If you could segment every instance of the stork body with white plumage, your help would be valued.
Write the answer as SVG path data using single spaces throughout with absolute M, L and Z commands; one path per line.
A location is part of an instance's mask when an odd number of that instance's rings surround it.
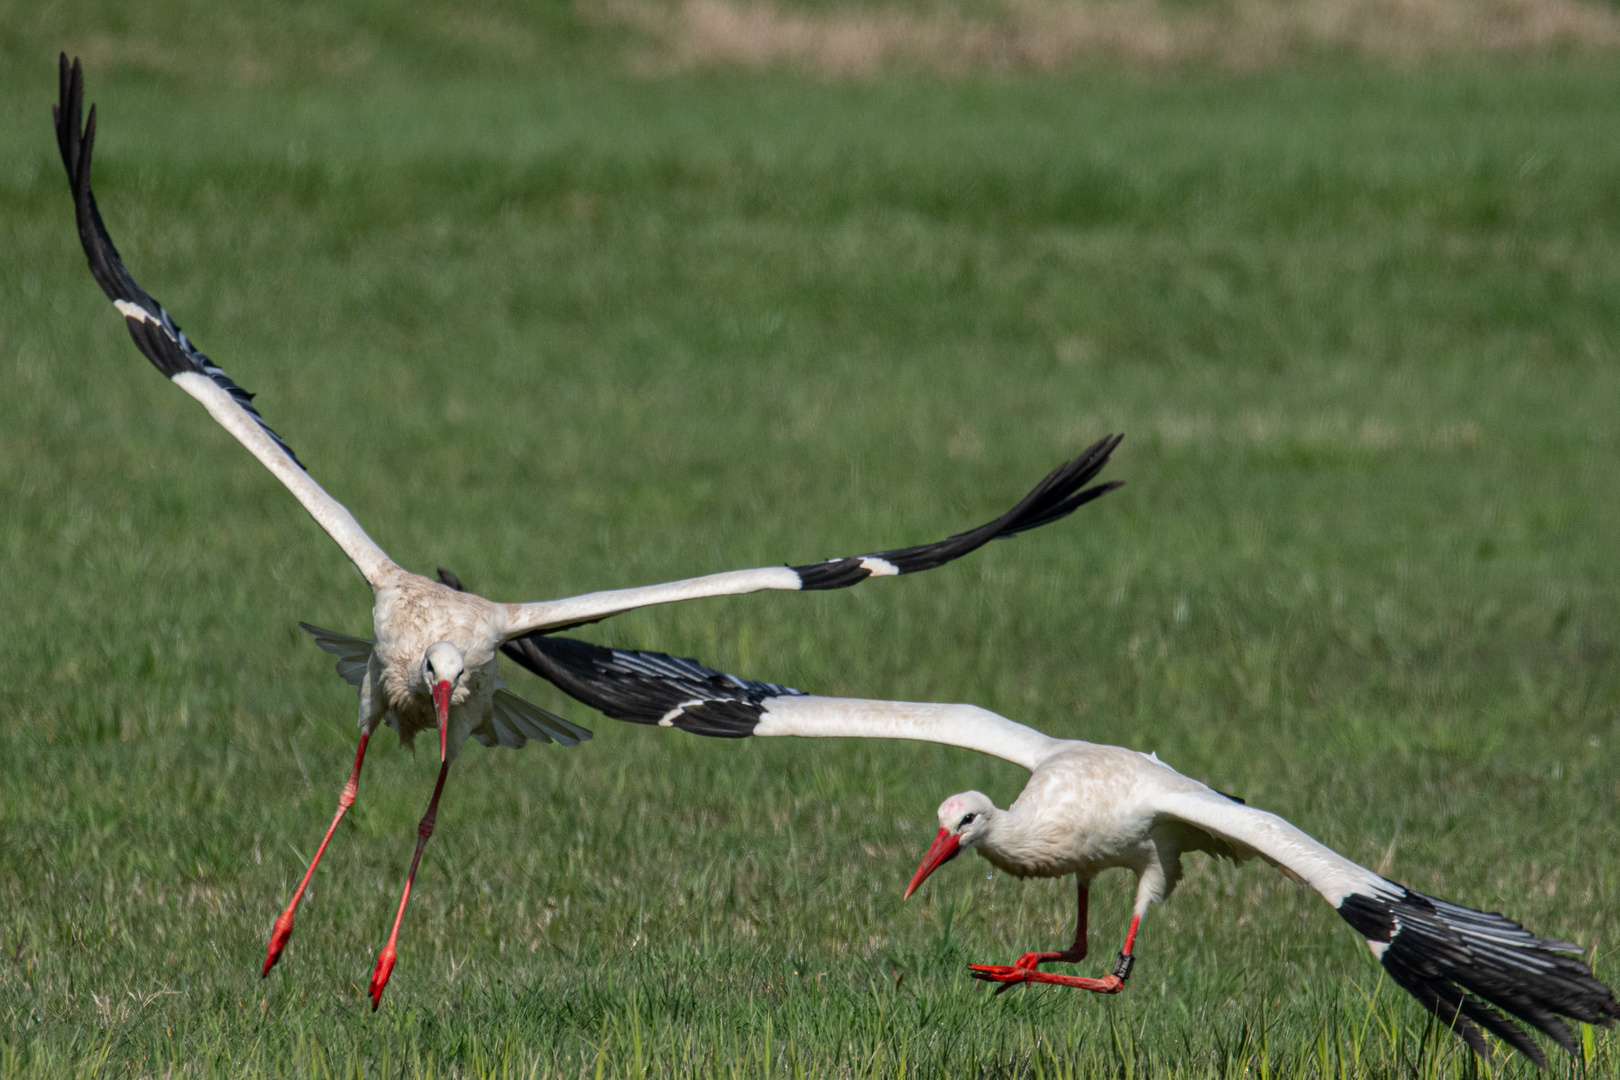
M 78 233 L 93 276 L 119 312 L 134 342 L 157 369 L 192 397 L 284 484 L 351 560 L 373 592 L 373 638 L 351 636 L 307 626 L 323 649 L 338 655 L 338 671 L 358 689 L 360 738 L 354 764 L 331 824 L 286 908 L 276 922 L 262 970 L 267 975 L 289 941 L 295 910 L 338 824 L 355 800 L 368 740 L 379 724 L 394 728 L 406 744 L 422 731 L 437 731 L 441 762 L 437 783 L 418 829 L 418 841 L 392 930 L 371 977 L 370 992 L 375 1009 L 395 963 L 397 938 L 421 855 L 431 834 L 450 765 L 468 737 L 490 746 L 520 747 L 529 740 L 574 745 L 592 733 L 511 694 L 497 671 L 497 651 L 509 642 L 651 605 L 767 590 L 823 590 L 849 587 L 869 578 L 900 575 L 939 567 L 990 542 L 1060 520 L 1118 484 L 1091 484 L 1120 440 L 1107 436 L 1051 472 L 1011 510 L 985 525 L 933 543 L 809 564 L 731 571 L 645 587 L 604 591 L 534 603 L 497 603 L 403 569 L 364 531 L 353 515 L 314 480 L 284 441 L 265 423 L 248 394 L 187 338 L 171 317 L 128 273 L 102 221 L 89 181 L 97 115 L 93 107 L 82 127 L 83 82 L 80 64 L 61 57 L 55 120 L 57 140 L 74 200 Z

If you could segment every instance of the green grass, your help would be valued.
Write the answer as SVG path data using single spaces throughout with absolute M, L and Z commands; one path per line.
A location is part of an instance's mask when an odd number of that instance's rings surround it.
M 1071 520 L 928 575 L 831 595 L 742 597 L 636 614 L 581 632 L 827 693 L 976 702 L 1053 733 L 1146 748 L 1409 884 L 1592 946 L 1599 974 L 1615 979 L 1620 889 L 1620 561 L 1620 159 L 1613 64 L 1500 65 L 1402 73 L 1332 66 L 1261 75 L 821 83 L 768 74 L 639 80 L 616 73 L 612 40 L 552 11 L 528 50 L 478 52 L 379 6 L 234 14 L 152 2 L 128 17 L 196 67 L 112 61 L 87 73 L 101 121 L 96 188 L 133 272 L 259 402 L 317 476 L 409 567 L 450 566 L 482 593 L 530 599 L 929 539 L 994 514 L 1052 464 L 1108 430 L 1128 433 L 1109 475 L 1129 485 Z M 942 797 L 975 786 L 1006 803 L 1021 771 L 962 751 L 912 744 L 707 740 L 606 722 L 515 671 L 515 689 L 598 729 L 579 750 L 468 751 L 452 774 L 383 1011 L 371 1016 L 360 992 L 384 936 L 435 764 L 381 740 L 276 975 L 255 977 L 270 924 L 328 819 L 353 752 L 353 697 L 295 622 L 365 631 L 367 592 L 337 551 L 265 472 L 141 360 L 85 271 L 47 124 L 57 45 L 93 41 L 108 12 L 50 7 L 0 18 L 0 379 L 0 530 L 7 640 L 0 748 L 0 1075 L 483 1075 L 1416 1076 L 1466 1074 L 1474 1065 L 1379 973 L 1335 913 L 1266 869 L 1204 863 L 1145 925 L 1132 989 L 1113 1001 L 1023 990 L 991 1000 L 964 971 L 1069 934 L 1070 885 L 1009 880 L 965 859 L 901 903 Z M 1094 892 L 1093 955 L 1110 957 L 1124 926 L 1130 883 L 1114 874 Z M 353 72 L 309 59 L 353 30 L 373 52 Z M 1588 1076 L 1620 1074 L 1614 1037 L 1596 1033 Z M 225 62 L 246 48 L 268 65 L 243 82 Z

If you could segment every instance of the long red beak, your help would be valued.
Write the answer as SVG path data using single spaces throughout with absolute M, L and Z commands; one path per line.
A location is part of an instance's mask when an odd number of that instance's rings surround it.
M 450 705 L 451 685 L 449 681 L 440 680 L 432 689 L 432 695 L 435 707 L 441 747 L 441 761 L 445 760 L 447 749 L 448 710 Z
M 908 899 L 937 868 L 950 860 L 960 853 L 959 837 L 942 827 L 930 846 L 904 894 L 904 898 Z

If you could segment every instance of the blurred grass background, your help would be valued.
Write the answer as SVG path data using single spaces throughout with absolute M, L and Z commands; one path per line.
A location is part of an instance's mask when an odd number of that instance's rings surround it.
M 360 992 L 390 917 L 434 766 L 381 740 L 280 969 L 256 979 L 267 931 L 329 816 L 353 752 L 353 697 L 295 622 L 366 632 L 369 597 L 340 554 L 264 471 L 141 360 L 85 271 L 48 123 L 58 48 L 83 55 L 100 118 L 96 181 L 104 215 L 134 273 L 259 403 L 318 478 L 408 567 L 449 566 L 489 596 L 536 598 L 929 540 L 996 514 L 1049 467 L 1108 430 L 1128 435 L 1107 475 L 1129 485 L 1067 522 L 926 575 L 836 594 L 745 597 L 640 613 L 579 632 L 600 641 L 666 650 L 821 693 L 975 702 L 1052 733 L 1136 746 L 1273 811 L 1398 880 L 1589 945 L 1600 975 L 1615 978 L 1620 728 L 1616 679 L 1620 273 L 1620 67 L 1575 44 L 1432 57 L 1422 64 L 1308 49 L 1244 71 L 1213 61 L 888 66 L 852 80 L 790 56 L 744 66 L 689 54 L 640 23 L 569 5 L 200 4 L 150 0 L 0 9 L 0 490 L 9 691 L 0 718 L 0 1076 L 53 1075 L 1453 1075 L 1475 1066 L 1387 983 L 1336 914 L 1265 869 L 1202 863 L 1145 928 L 1133 988 L 1117 999 L 980 994 L 963 967 L 1068 938 L 1071 887 L 1007 879 L 963 860 L 907 905 L 898 899 L 945 795 L 975 786 L 1006 803 L 1022 772 L 962 751 L 912 744 L 714 741 L 612 724 L 511 670 L 515 689 L 598 730 L 584 748 L 466 753 L 449 785 L 383 1012 L 372 1017 Z M 1110 957 L 1126 917 L 1129 882 L 1108 877 L 1094 894 L 1092 951 Z M 1617 1073 L 1610 1035 L 1562 1072 Z

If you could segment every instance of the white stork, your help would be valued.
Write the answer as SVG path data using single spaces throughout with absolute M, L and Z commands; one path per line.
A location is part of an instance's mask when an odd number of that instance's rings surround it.
M 1049 736 L 979 707 L 830 698 L 723 674 L 692 660 L 648 652 L 617 650 L 564 638 L 535 635 L 507 643 L 509 654 L 574 697 L 615 719 L 680 728 L 709 736 L 869 737 L 920 740 L 972 749 L 1016 763 L 1032 773 L 1021 794 L 1004 810 L 976 790 L 950 796 L 938 808 L 939 830 L 904 893 L 908 897 L 938 868 L 968 849 L 1017 878 L 1077 876 L 1078 908 L 1076 936 L 1067 950 L 1026 952 L 1009 965 L 971 964 L 973 977 L 1001 984 L 996 993 L 1022 983 L 1048 983 L 1108 994 L 1120 991 L 1131 973 L 1137 931 L 1149 906 L 1166 898 L 1181 876 L 1181 855 L 1197 851 L 1241 862 L 1258 856 L 1319 893 L 1364 939 L 1389 976 L 1482 1056 L 1490 1057 L 1482 1027 L 1544 1068 L 1547 1060 L 1538 1044 L 1503 1012 L 1534 1027 L 1575 1055 L 1577 1042 L 1562 1018 L 1608 1027 L 1620 1013 L 1614 994 L 1580 959 L 1580 945 L 1536 936 L 1506 916 L 1474 910 L 1410 890 L 1344 857 L 1277 816 L 1182 775 L 1152 754 Z M 1044 962 L 1079 963 L 1087 954 L 1088 885 L 1098 873 L 1117 867 L 1137 874 L 1135 905 L 1122 948 L 1108 973 L 1096 979 L 1042 971 Z
M 194 398 L 284 484 L 352 561 L 373 591 L 374 641 L 306 626 L 324 649 L 338 655 L 338 672 L 358 688 L 360 738 L 354 765 L 331 824 L 271 936 L 262 972 L 267 975 L 289 940 L 295 911 L 337 825 L 354 801 L 368 739 L 379 721 L 393 727 L 408 745 L 419 731 L 437 729 L 441 761 L 437 782 L 418 830 L 418 840 L 392 930 L 373 972 L 369 991 L 376 1008 L 395 962 L 398 933 L 424 846 L 431 835 L 448 768 L 469 735 L 487 745 L 519 747 L 528 739 L 574 745 L 591 733 L 506 692 L 497 670 L 496 650 L 512 638 L 586 623 L 640 607 L 677 601 L 766 590 L 824 590 L 851 586 L 869 577 L 898 575 L 938 567 L 987 543 L 1058 520 L 1119 484 L 1087 485 L 1106 464 L 1120 438 L 1108 436 L 1046 476 L 1014 509 L 983 526 L 934 543 L 811 564 L 733 571 L 652 586 L 599 592 L 536 603 L 496 603 L 402 569 L 369 537 L 349 511 L 322 488 L 256 410 L 249 395 L 191 343 L 161 306 L 135 282 L 123 265 L 98 212 L 90 181 L 96 110 L 81 129 L 83 82 L 80 64 L 60 58 L 59 103 L 53 109 L 59 146 L 74 200 L 78 231 L 92 275 L 120 313 L 133 340 L 156 368 Z

